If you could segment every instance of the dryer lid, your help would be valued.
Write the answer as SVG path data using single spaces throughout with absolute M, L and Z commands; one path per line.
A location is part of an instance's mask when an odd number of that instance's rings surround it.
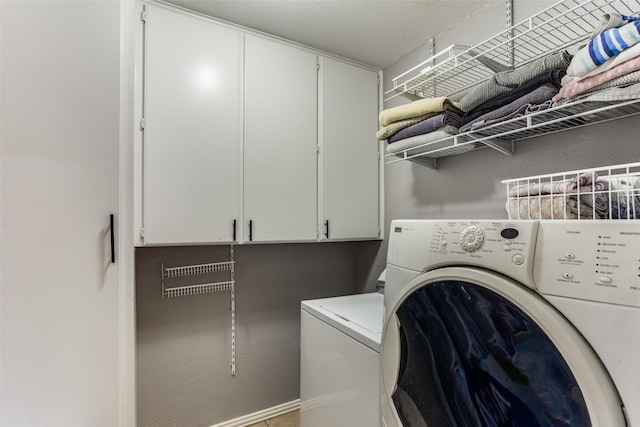
M 470 268 L 443 268 L 423 275 L 410 283 L 396 299 L 385 326 L 382 343 L 383 388 L 387 405 L 391 407 L 394 420 L 385 420 L 388 426 L 501 426 L 624 426 L 625 422 L 617 392 L 598 358 L 577 331 L 551 306 L 529 289 L 501 276 Z

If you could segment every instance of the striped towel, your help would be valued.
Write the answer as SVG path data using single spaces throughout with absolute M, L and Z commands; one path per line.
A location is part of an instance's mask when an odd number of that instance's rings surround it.
M 567 68 L 567 75 L 578 77 L 582 77 L 599 66 L 605 63 L 609 58 L 613 57 L 626 49 L 640 42 L 640 21 L 635 20 L 617 28 L 611 28 L 602 32 L 588 42 L 589 43 L 578 51 Z

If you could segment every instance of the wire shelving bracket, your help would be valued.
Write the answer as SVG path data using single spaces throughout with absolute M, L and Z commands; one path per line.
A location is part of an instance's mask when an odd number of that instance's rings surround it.
M 162 298 L 170 298 L 225 291 L 230 291 L 231 329 L 231 375 L 235 377 L 236 369 L 235 361 L 236 357 L 236 348 L 235 341 L 236 337 L 235 318 L 235 269 L 234 246 L 230 244 L 230 261 L 165 268 L 164 262 L 161 262 L 162 292 Z M 198 284 L 174 286 L 167 286 L 171 280 L 179 277 L 194 276 L 215 273 L 224 271 L 229 271 L 229 280 Z

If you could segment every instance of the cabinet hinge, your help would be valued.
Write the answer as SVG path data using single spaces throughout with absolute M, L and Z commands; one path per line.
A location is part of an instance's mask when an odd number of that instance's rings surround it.
M 142 22 L 146 22 L 146 16 L 147 18 L 146 10 L 142 10 L 140 16 L 140 18 Z
M 318 145 L 316 145 L 316 151 L 318 155 L 320 152 L 320 146 Z
M 316 228 L 316 239 L 319 239 L 320 237 L 320 232 L 319 228 Z
M 141 239 L 144 239 L 145 235 L 145 231 L 143 226 L 142 228 L 141 226 L 139 235 Z
M 144 130 L 145 128 L 145 120 L 144 118 L 140 120 L 140 130 Z
M 377 78 L 377 84 L 379 88 L 381 83 L 380 80 L 380 76 L 378 73 Z
M 316 63 L 316 69 L 319 70 L 320 70 L 320 62 L 317 58 Z

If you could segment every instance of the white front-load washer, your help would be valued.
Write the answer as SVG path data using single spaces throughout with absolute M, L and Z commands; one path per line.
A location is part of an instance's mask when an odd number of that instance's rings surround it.
M 380 423 L 380 367 L 379 352 L 383 321 L 383 296 L 380 292 L 303 301 L 301 307 L 300 427 L 378 427 Z
M 385 427 L 447 426 L 640 427 L 640 221 L 490 221 L 454 220 L 448 221 L 408 220 L 392 222 L 389 247 L 385 293 L 385 320 L 381 350 L 382 388 L 382 422 Z

